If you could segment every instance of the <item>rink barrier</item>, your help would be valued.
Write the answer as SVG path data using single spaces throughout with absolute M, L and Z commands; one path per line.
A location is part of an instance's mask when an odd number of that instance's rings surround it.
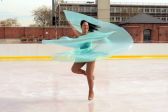
M 125 59 L 123 60 L 136 59 L 168 59 L 168 55 L 129 55 L 125 56 L 121 55 L 123 56 L 113 56 L 102 58 L 99 59 L 102 60 L 120 60 L 121 58 L 121 60 Z M 12 60 L 16 60 L 20 61 L 25 60 L 29 60 L 34 61 L 32 60 L 39 61 L 37 60 L 42 61 L 53 61 L 51 56 L 26 56 L 24 57 L 0 57 L 0 59 L 1 61 L 6 60 L 10 60 L 8 61 Z
M 73 50 L 73 48 L 69 48 L 52 44 L 0 44 L 0 61 L 4 61 L 23 60 L 33 60 L 46 61 L 44 60 L 51 61 L 52 59 L 52 57 L 50 57 L 56 53 L 65 52 L 67 52 Z M 137 59 L 135 60 L 142 59 L 168 59 L 168 43 L 134 43 L 132 47 L 131 48 L 113 56 L 107 57 L 102 59 L 102 58 L 99 60 L 121 60 L 126 59 L 124 60 L 133 59 Z

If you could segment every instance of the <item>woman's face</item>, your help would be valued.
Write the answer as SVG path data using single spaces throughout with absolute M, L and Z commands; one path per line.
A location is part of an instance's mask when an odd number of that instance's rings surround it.
M 82 25 L 82 33 L 87 34 L 89 29 L 89 26 L 87 22 L 84 22 Z

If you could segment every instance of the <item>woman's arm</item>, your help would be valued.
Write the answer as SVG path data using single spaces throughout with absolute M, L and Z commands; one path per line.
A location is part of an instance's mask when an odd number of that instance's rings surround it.
M 68 22 L 74 33 L 77 37 L 78 37 L 82 35 L 82 33 L 81 33 L 77 30 L 75 28 L 72 24 L 71 22 Z

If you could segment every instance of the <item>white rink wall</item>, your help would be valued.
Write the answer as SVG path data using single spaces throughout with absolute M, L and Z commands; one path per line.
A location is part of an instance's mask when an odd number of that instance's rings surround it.
M 62 52 L 66 51 L 71 50 L 70 48 L 62 47 L 63 46 L 58 46 L 50 44 L 0 44 L 0 57 L 18 57 L 22 56 L 20 57 L 25 56 L 49 56 L 56 52 Z
M 168 55 L 168 43 L 134 43 L 132 47 L 133 48 L 128 49 L 130 50 L 125 51 L 120 54 L 117 55 Z
M 71 50 L 70 48 L 66 48 L 66 47 L 59 46 L 52 44 L 0 44 L 0 57 L 10 57 L 31 56 L 50 56 L 56 52 L 62 52 Z M 117 55 L 121 56 L 124 55 L 168 55 L 168 43 L 135 43 L 130 49 Z

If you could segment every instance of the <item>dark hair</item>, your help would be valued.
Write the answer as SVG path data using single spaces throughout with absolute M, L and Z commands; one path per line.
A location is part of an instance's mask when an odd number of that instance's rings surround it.
M 80 24 L 82 28 L 83 23 L 86 22 L 88 23 L 89 27 L 89 32 L 94 32 L 94 31 L 99 29 L 97 28 L 101 28 L 99 26 L 86 21 L 87 20 L 82 20 Z

